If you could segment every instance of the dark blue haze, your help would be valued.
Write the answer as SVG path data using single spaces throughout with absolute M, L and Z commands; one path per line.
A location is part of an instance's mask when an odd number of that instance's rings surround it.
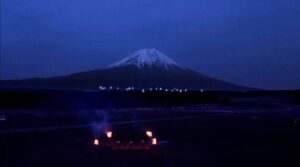
M 45 77 L 62 75 L 104 67 L 126 56 L 137 49 L 144 48 L 156 48 L 183 65 L 187 66 L 201 73 L 227 81 L 243 85 L 268 89 L 300 89 L 300 0 L 1 0 L 1 71 L 2 79 L 17 79 L 35 77 Z

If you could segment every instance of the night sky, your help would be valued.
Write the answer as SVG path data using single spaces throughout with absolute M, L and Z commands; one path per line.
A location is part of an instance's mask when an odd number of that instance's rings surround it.
M 1 79 L 17 79 L 35 77 L 46 77 L 60 75 L 65 75 L 76 72 L 102 68 L 124 57 L 138 49 L 145 48 L 156 48 L 181 64 L 209 76 L 242 85 L 268 89 L 300 89 L 300 0 L 1 0 Z

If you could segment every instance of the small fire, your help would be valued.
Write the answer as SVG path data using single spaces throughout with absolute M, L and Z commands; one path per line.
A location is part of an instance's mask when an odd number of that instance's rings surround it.
M 152 138 L 152 145 L 157 145 L 157 139 L 156 138 Z
M 153 135 L 154 134 L 150 131 L 146 131 L 146 135 L 149 137 L 152 137 Z
M 97 139 L 94 140 L 94 145 L 99 145 L 99 140 Z
M 107 131 L 106 134 L 107 137 L 110 138 L 112 137 L 112 132 L 111 131 Z

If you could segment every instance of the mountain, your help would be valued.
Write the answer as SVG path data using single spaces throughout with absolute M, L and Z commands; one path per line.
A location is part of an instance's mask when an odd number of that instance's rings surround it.
M 171 69 L 174 67 L 178 67 L 182 68 L 180 65 L 173 60 L 168 57 L 164 54 L 155 49 L 141 49 L 130 55 L 131 56 L 126 57 L 120 61 L 110 65 L 108 68 L 112 68 L 132 65 L 141 68 L 141 69 L 146 67 L 155 66 L 167 69 Z
M 148 89 L 157 87 L 170 88 L 168 89 L 175 88 L 199 90 L 201 89 L 208 90 L 248 90 L 252 89 L 205 76 L 188 68 L 183 67 L 164 54 L 155 49 L 142 49 L 135 52 L 129 56 L 117 62 L 112 64 L 105 68 L 91 71 L 76 73 L 66 76 L 47 78 L 38 78 L 19 80 L 2 81 L 2 86 L 7 87 L 30 88 L 62 88 L 95 89 L 99 89 L 99 86 L 108 87 L 117 87 L 121 89 L 124 89 L 128 87 L 134 87 L 137 89 Z

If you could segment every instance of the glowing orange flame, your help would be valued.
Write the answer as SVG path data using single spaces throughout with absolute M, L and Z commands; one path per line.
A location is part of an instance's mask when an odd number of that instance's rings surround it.
M 149 137 L 152 137 L 153 135 L 154 134 L 150 131 L 146 131 L 146 135 Z
M 156 138 L 152 138 L 152 145 L 157 145 L 157 139 Z
M 94 140 L 94 145 L 99 145 L 99 140 L 97 139 Z
M 112 132 L 111 131 L 107 131 L 106 134 L 107 137 L 110 138 L 112 137 Z

